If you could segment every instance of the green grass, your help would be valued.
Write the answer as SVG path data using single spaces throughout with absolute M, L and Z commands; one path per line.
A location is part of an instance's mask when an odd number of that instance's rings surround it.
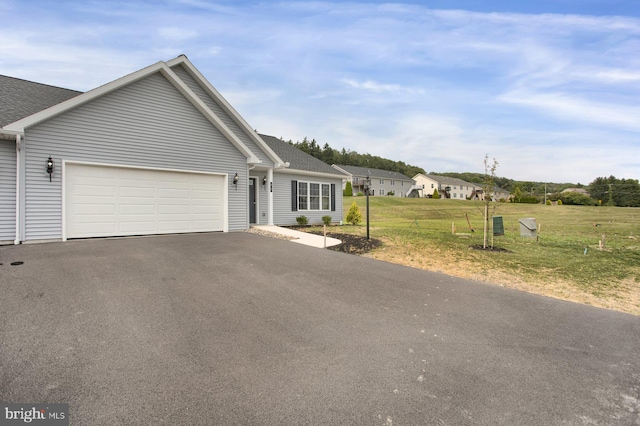
M 509 285 L 509 281 L 525 283 L 517 287 L 544 294 L 609 307 L 640 314 L 640 208 L 629 208 L 573 206 L 556 206 L 498 203 L 494 215 L 503 217 L 505 236 L 494 236 L 494 245 L 510 252 L 491 252 L 469 249 L 471 245 L 483 244 L 483 220 L 482 205 L 472 201 L 370 197 L 371 237 L 382 239 L 386 245 L 372 255 L 381 259 L 488 281 L 499 281 L 503 285 Z M 520 237 L 519 218 L 536 218 L 542 228 L 538 240 Z M 345 214 L 352 202 L 356 202 L 366 218 L 366 197 L 344 197 Z M 341 232 L 365 235 L 365 224 L 357 226 L 346 225 L 341 228 Z M 604 233 L 606 237 L 606 248 L 600 252 L 597 245 Z M 468 216 L 475 232 L 470 231 L 464 213 Z M 456 227 L 456 234 L 452 234 L 452 221 Z

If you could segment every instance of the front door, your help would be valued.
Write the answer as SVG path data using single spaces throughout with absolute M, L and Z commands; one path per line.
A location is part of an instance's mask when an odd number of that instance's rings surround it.
M 249 212 L 250 224 L 256 224 L 256 178 L 249 178 Z

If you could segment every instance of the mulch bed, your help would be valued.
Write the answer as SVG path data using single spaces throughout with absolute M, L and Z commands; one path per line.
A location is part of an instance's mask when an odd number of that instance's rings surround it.
M 373 238 L 369 240 L 363 236 L 330 232 L 327 232 L 327 236 L 341 240 L 342 244 L 330 247 L 326 249 L 358 255 L 364 254 L 378 247 L 382 246 L 382 241 Z M 323 235 L 323 231 L 317 231 L 313 230 L 308 232 L 319 235 Z

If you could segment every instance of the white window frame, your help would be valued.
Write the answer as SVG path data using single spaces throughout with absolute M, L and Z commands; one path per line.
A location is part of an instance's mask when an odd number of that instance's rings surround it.
M 320 182 L 302 181 L 298 181 L 298 196 L 297 201 L 298 211 L 331 211 L 331 184 Z M 311 192 L 311 185 L 318 185 L 318 189 L 319 191 L 317 196 L 318 200 L 318 208 L 311 208 L 312 195 Z M 323 199 L 328 200 L 328 208 L 324 209 L 323 206 Z M 301 194 L 301 187 L 306 187 L 306 194 Z M 327 191 L 327 195 L 323 195 L 323 189 L 326 185 Z M 301 208 L 301 200 L 306 204 L 306 208 Z M 316 198 L 316 195 L 312 196 Z

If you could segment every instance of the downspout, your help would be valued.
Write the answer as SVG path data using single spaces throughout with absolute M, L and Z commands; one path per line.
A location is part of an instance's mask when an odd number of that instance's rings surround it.
M 20 134 L 16 134 L 16 188 L 15 211 L 16 216 L 15 221 L 15 230 L 16 234 L 14 242 L 15 245 L 19 245 L 21 243 L 20 236 L 20 215 L 21 211 L 20 207 L 21 203 L 20 197 L 21 191 L 21 182 L 20 153 L 22 146 L 22 139 Z

